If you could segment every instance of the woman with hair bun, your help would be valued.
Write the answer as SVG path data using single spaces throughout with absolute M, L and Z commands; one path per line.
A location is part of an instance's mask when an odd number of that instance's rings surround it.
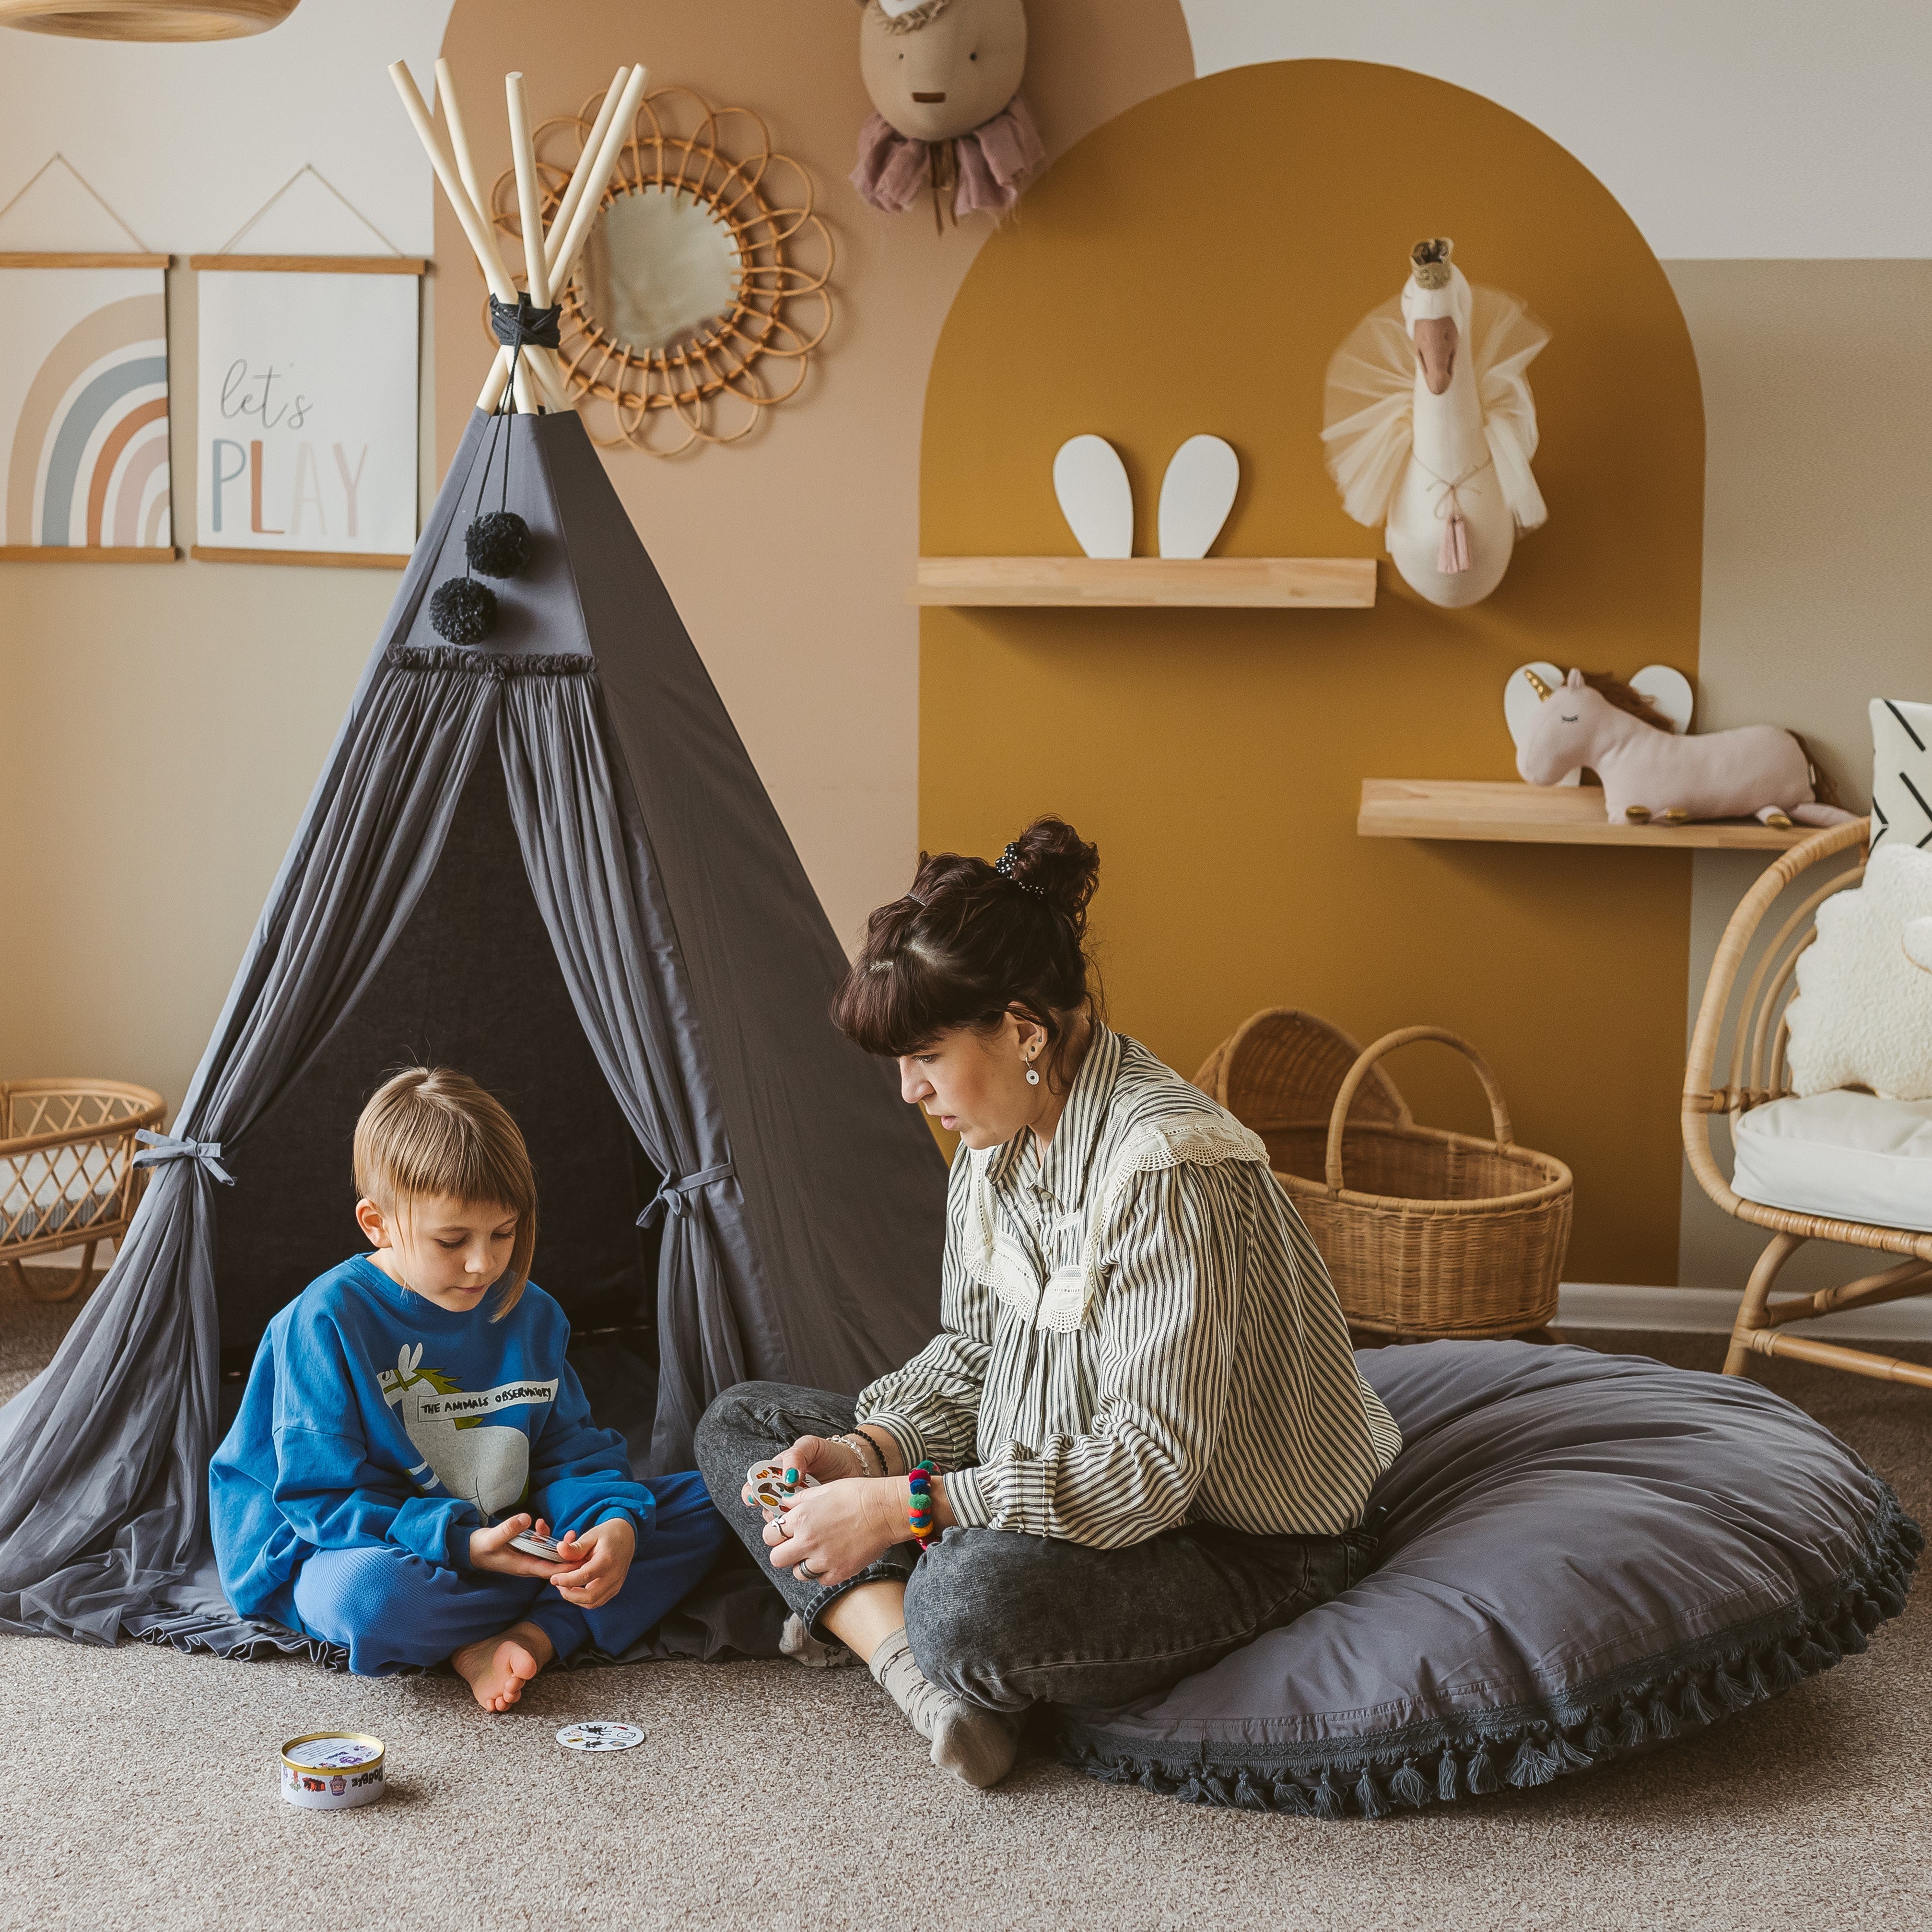
M 910 892 L 876 911 L 832 1007 L 836 1024 L 866 1051 L 897 1059 L 904 1097 L 961 1136 L 951 1177 L 940 1334 L 911 1360 L 852 1398 L 772 1383 L 742 1384 L 718 1397 L 698 1430 L 698 1458 L 715 1499 L 793 1607 L 787 1647 L 830 1635 L 864 1658 L 945 1768 L 980 1787 L 1005 1775 L 1032 1705 L 1114 1707 L 1162 1690 L 1354 1584 L 1368 1569 L 1373 1542 L 1360 1528 L 1370 1488 L 1400 1447 L 1396 1425 L 1357 1371 L 1340 1307 L 1322 1262 L 1254 1134 L 1101 1017 L 1084 941 L 1099 853 L 1060 819 L 1039 818 L 993 862 L 956 854 L 924 855 Z M 751 1502 L 746 1470 L 775 1458 L 794 1486 L 770 1522 Z

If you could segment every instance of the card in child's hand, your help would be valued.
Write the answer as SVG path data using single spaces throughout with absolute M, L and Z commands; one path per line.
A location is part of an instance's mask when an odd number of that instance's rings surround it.
M 539 1534 L 533 1530 L 527 1530 L 511 1538 L 509 1546 L 525 1554 L 548 1562 L 561 1562 L 560 1544 L 550 1537 Z

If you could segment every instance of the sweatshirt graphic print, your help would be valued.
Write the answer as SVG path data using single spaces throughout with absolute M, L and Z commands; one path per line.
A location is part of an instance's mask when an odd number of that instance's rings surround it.
M 474 1504 L 486 1523 L 510 1509 L 523 1496 L 530 1467 L 530 1438 L 521 1428 L 484 1424 L 479 1417 L 508 1406 L 554 1402 L 557 1380 L 514 1382 L 478 1394 L 468 1394 L 441 1370 L 421 1367 L 424 1344 L 401 1345 L 394 1370 L 384 1370 L 380 1378 L 386 1402 L 398 1412 L 408 1438 L 422 1456 L 407 1472 L 428 1492 L 440 1484 L 451 1496 Z
M 211 1524 L 223 1586 L 236 1610 L 298 1628 L 292 1586 L 298 1567 L 314 1551 L 392 1545 L 433 1565 L 466 1574 L 470 1532 L 520 1509 L 547 1520 L 556 1537 L 622 1514 L 644 1538 L 655 1508 L 650 1491 L 632 1478 L 622 1436 L 596 1425 L 566 1354 L 569 1324 L 556 1302 L 533 1283 L 502 1321 L 490 1321 L 491 1299 L 468 1314 L 450 1312 L 400 1286 L 363 1256 L 322 1276 L 274 1317 L 258 1350 L 238 1413 L 210 1469 Z

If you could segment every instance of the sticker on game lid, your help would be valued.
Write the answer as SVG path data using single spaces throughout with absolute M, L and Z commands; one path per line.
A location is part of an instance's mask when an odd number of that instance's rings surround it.
M 555 1733 L 556 1742 L 566 1749 L 585 1752 L 622 1750 L 640 1745 L 647 1735 L 642 1727 L 626 1722 L 605 1721 L 572 1724 L 561 1729 Z
M 349 1808 L 376 1802 L 385 1793 L 385 1748 L 382 1740 L 365 1733 L 324 1732 L 290 1739 L 281 1748 L 281 1795 L 286 1802 L 304 1808 L 329 1809 Z

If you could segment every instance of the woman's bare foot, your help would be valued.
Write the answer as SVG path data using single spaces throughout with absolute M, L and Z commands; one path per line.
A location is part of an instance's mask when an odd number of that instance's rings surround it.
M 478 1704 L 486 1711 L 499 1713 L 506 1711 L 519 1700 L 524 1687 L 555 1656 L 554 1646 L 546 1634 L 532 1623 L 520 1622 L 500 1634 L 459 1648 L 451 1657 L 452 1665 L 470 1684 Z

